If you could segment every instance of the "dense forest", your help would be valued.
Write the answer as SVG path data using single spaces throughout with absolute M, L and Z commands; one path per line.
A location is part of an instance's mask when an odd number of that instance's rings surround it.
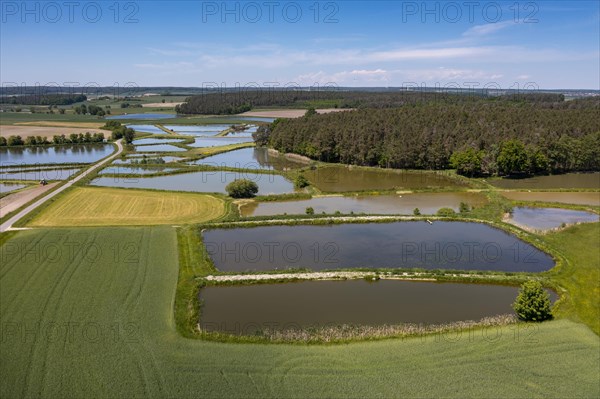
M 44 94 L 42 95 L 34 95 L 12 96 L 9 97 L 5 96 L 0 97 L 0 103 L 6 104 L 33 105 L 71 105 L 78 102 L 82 102 L 87 100 L 87 96 L 79 94 L 80 95 L 70 94 Z
M 269 126 L 263 128 L 254 136 L 259 145 L 269 145 L 282 152 L 302 154 L 316 160 L 349 164 L 401 168 L 432 169 L 458 168 L 459 173 L 470 175 L 560 172 L 584 170 L 600 170 L 600 98 L 555 103 L 511 101 L 507 100 L 448 103 L 442 102 L 403 106 L 395 109 L 362 109 L 319 115 L 309 113 L 301 119 L 279 119 Z
M 184 114 L 236 114 L 248 111 L 256 107 L 287 107 L 306 108 L 311 107 L 344 108 L 395 108 L 406 105 L 411 105 L 435 102 L 448 104 L 480 102 L 483 98 L 490 102 L 505 101 L 523 103 L 533 103 L 549 105 L 564 102 L 563 94 L 544 93 L 513 94 L 502 96 L 491 97 L 480 91 L 460 94 L 437 92 L 413 91 L 389 91 L 379 92 L 324 90 L 303 91 L 299 90 L 257 90 L 255 91 L 245 91 L 207 94 L 187 98 L 185 103 L 176 108 L 177 113 Z

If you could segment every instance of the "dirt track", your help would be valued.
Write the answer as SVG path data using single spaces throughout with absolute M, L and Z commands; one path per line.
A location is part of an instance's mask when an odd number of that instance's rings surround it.
M 35 198 L 56 186 L 59 183 L 52 183 L 45 186 L 40 185 L 29 188 L 6 196 L 0 199 L 0 217 L 3 217 L 7 214 L 21 207 Z

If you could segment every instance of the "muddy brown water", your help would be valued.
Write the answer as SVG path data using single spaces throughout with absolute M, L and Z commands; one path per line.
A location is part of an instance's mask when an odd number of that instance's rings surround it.
M 409 190 L 416 189 L 460 187 L 460 184 L 442 172 L 437 173 L 422 171 L 383 170 L 356 168 L 349 168 L 341 166 L 337 167 L 326 167 L 308 171 L 304 174 L 311 183 L 324 192 L 343 192 L 352 191 L 405 189 Z
M 459 192 L 455 193 L 416 193 L 397 195 L 334 197 L 318 197 L 306 200 L 275 202 L 253 202 L 243 205 L 240 210 L 242 216 L 265 216 L 289 214 L 305 214 L 307 208 L 311 206 L 316 214 L 326 213 L 331 215 L 337 211 L 346 214 L 353 213 L 358 214 L 362 213 L 371 214 L 413 214 L 414 209 L 418 208 L 422 214 L 435 214 L 441 207 L 448 207 L 458 211 L 460 203 L 464 202 L 473 207 L 483 206 L 487 201 L 484 195 L 474 193 Z
M 592 173 L 570 173 L 558 175 L 538 176 L 529 178 L 517 179 L 501 178 L 503 179 L 490 179 L 489 183 L 497 187 L 509 189 L 519 189 L 523 188 L 528 189 L 574 189 L 578 188 L 587 189 L 600 189 L 600 172 Z
M 553 202 L 580 205 L 587 205 L 600 206 L 600 192 L 503 192 L 502 195 L 510 200 L 525 201 Z
M 506 286 L 385 280 L 370 282 L 363 280 L 343 281 L 312 281 L 296 283 L 205 287 L 200 290 L 200 325 L 204 330 L 226 332 L 237 335 L 248 335 L 260 330 L 269 328 L 281 330 L 342 325 L 367 325 L 372 326 L 407 323 L 433 324 L 472 320 L 479 320 L 485 317 L 513 313 L 511 306 L 517 296 L 518 288 Z M 551 292 L 553 300 L 557 296 Z

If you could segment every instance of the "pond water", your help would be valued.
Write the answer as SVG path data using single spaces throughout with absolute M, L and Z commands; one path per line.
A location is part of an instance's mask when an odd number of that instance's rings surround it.
M 113 145 L 97 144 L 87 144 L 85 145 L 47 146 L 43 146 L 0 148 L 0 164 L 4 167 L 17 166 L 31 164 L 44 164 L 87 163 L 93 163 L 109 155 L 115 151 Z
M 600 206 L 600 192 L 513 192 L 503 192 L 502 195 L 508 199 L 520 201 L 529 201 L 552 202 L 564 203 L 580 205 L 587 205 Z
M 162 156 L 157 154 L 156 156 L 146 156 L 147 159 L 152 159 L 159 158 L 163 160 L 163 161 L 167 163 L 171 162 L 175 162 L 186 159 L 181 157 L 166 156 Z M 144 158 L 142 157 L 144 156 L 131 156 L 124 159 L 120 158 L 113 161 L 113 164 L 131 164 L 133 160 L 134 161 L 139 161 Z
M 164 135 L 165 133 L 164 131 L 157 127 L 153 125 L 128 125 L 126 126 L 133 129 L 137 132 L 148 133 L 159 134 Z
M 235 180 L 242 178 L 251 180 L 256 182 L 259 187 L 258 195 L 282 194 L 294 192 L 293 183 L 284 178 L 283 176 L 271 174 L 260 174 L 236 172 L 214 171 L 207 172 L 197 172 L 164 176 L 141 178 L 98 178 L 89 183 L 98 186 L 138 188 L 179 191 L 202 192 L 211 192 L 226 193 L 225 189 L 226 185 Z
M 512 222 L 518 225 L 537 230 L 546 230 L 560 227 L 563 224 L 571 224 L 585 222 L 599 222 L 599 215 L 589 212 L 556 208 L 544 208 L 522 207 L 515 207 L 511 218 Z
M 231 125 L 224 125 L 217 124 L 213 125 L 164 125 L 164 127 L 178 134 L 184 135 L 205 136 L 212 136 L 216 135 L 225 130 L 229 129 Z
M 253 138 L 239 137 L 240 138 L 232 137 L 197 137 L 194 143 L 188 145 L 191 147 L 201 148 L 208 147 L 212 147 L 225 146 L 233 144 L 245 143 L 249 143 L 253 142 Z
M 337 167 L 325 167 L 307 171 L 305 175 L 308 180 L 319 189 L 325 192 L 338 192 L 351 191 L 405 189 L 421 189 L 431 187 L 457 187 L 459 183 L 443 174 L 439 173 L 413 171 L 391 170 L 382 170 L 355 168 Z
M 107 174 L 141 174 L 139 175 L 149 174 L 164 173 L 179 170 L 175 168 L 159 168 L 161 167 L 146 168 L 131 166 L 111 166 L 104 169 L 99 173 L 100 175 Z
M 157 144 L 153 145 L 136 146 L 135 148 L 136 152 L 140 153 L 141 152 L 184 152 L 188 150 L 168 144 Z
M 256 132 L 258 130 L 258 126 L 250 125 L 252 126 L 248 126 L 245 130 L 238 132 L 231 132 L 226 136 L 229 137 L 252 137 L 252 134 Z
M 146 113 L 140 113 L 138 114 L 128 114 L 109 116 L 105 117 L 105 119 L 112 120 L 134 119 L 139 120 L 147 120 L 170 119 L 178 117 L 176 114 L 168 114 Z
M 518 287 L 488 285 L 380 280 L 374 283 L 361 280 L 344 281 L 311 281 L 295 283 L 228 286 L 211 286 L 202 288 L 199 293 L 200 304 L 200 325 L 203 330 L 224 332 L 236 335 L 250 335 L 269 328 L 279 330 L 295 330 L 303 328 L 348 325 L 365 325 L 372 326 L 393 325 L 408 323 L 429 325 L 471 320 L 476 321 L 486 317 L 513 313 L 511 306 L 518 293 Z
M 338 211 L 347 214 L 353 212 L 357 214 L 363 213 L 370 214 L 408 214 L 412 215 L 415 208 L 419 208 L 421 214 L 435 214 L 441 207 L 448 207 L 458 211 L 461 202 L 465 202 L 471 206 L 479 207 L 487 203 L 487 199 L 482 195 L 475 193 L 458 192 L 456 193 L 420 193 L 397 195 L 334 197 L 319 197 L 306 200 L 274 202 L 249 203 L 240 208 L 242 216 L 263 216 L 289 214 L 305 214 L 306 207 L 312 207 L 316 214 L 325 213 L 332 214 Z
M 431 224 L 424 222 L 363 223 L 355 224 L 276 226 L 208 230 L 204 232 L 204 242 L 217 270 L 229 272 L 238 272 L 255 270 L 294 269 L 308 269 L 317 270 L 363 268 L 417 268 L 428 269 L 489 270 L 513 272 L 538 272 L 548 270 L 554 266 L 554 260 L 547 254 L 503 231 L 480 223 L 454 222 L 436 222 Z
M 134 140 L 133 143 L 135 145 L 141 145 L 160 144 L 178 142 L 180 143 L 183 142 L 182 140 L 166 138 L 146 138 L 142 139 Z
M 21 189 L 22 188 L 26 187 L 26 185 L 20 184 L 0 183 L 0 194 L 2 194 Z
M 0 180 L 30 180 L 34 181 L 47 180 L 64 180 L 79 172 L 81 169 L 58 169 L 54 170 L 42 169 L 26 169 L 26 170 L 11 172 L 0 171 Z
M 262 117 L 239 116 L 238 116 L 227 116 L 227 119 L 235 120 L 240 121 L 250 121 L 261 122 L 270 123 L 274 122 L 276 118 Z
M 245 169 L 280 170 L 298 168 L 305 166 L 305 164 L 294 162 L 284 157 L 271 156 L 266 148 L 244 148 L 215 155 L 192 162 L 191 164 L 202 165 L 206 165 L 216 167 L 227 167 Z
M 521 179 L 490 179 L 489 183 L 497 187 L 509 189 L 556 189 L 561 188 L 565 189 L 580 188 L 600 188 L 600 171 L 593 173 L 570 173 L 559 175 L 540 176 Z

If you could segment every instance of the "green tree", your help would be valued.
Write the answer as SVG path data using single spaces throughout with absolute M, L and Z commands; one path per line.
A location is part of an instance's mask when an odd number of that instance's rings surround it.
M 461 214 L 468 213 L 470 210 L 470 208 L 468 204 L 464 202 L 460 202 L 459 209 L 459 210 Z
M 418 216 L 422 215 L 421 214 L 420 210 L 418 209 L 420 208 L 415 208 L 413 211 L 413 215 Z
M 251 198 L 255 196 L 258 192 L 258 185 L 254 182 L 250 180 L 246 179 L 238 179 L 226 185 L 226 190 L 229 195 L 233 198 Z
M 482 174 L 482 161 L 485 155 L 484 151 L 477 151 L 472 148 L 468 148 L 467 150 L 454 152 L 450 158 L 450 164 L 452 168 L 456 169 L 458 174 L 471 177 Z
M 271 127 L 267 125 L 264 125 L 259 127 L 256 131 L 257 132 L 252 133 L 252 136 L 257 146 L 266 146 L 270 143 L 269 142 L 271 131 Z
M 315 108 L 314 107 L 310 107 L 306 112 L 304 116 L 306 117 L 310 117 L 314 115 L 317 115 L 317 112 Z
M 123 135 L 123 138 L 126 144 L 131 144 L 133 141 L 135 137 L 135 130 L 131 128 L 125 128 Z
M 496 161 L 500 174 L 507 175 L 527 172 L 529 169 L 529 160 L 526 148 L 521 141 L 514 139 L 502 143 L 498 157 Z
M 539 281 L 530 280 L 522 284 L 521 289 L 513 305 L 513 308 L 519 319 L 526 321 L 534 321 L 539 322 L 550 319 L 552 318 L 550 298 L 548 294 L 544 289 Z
M 314 215 L 315 212 L 313 207 L 307 207 L 305 211 L 306 214 L 309 215 Z
M 8 140 L 7 141 L 8 146 L 17 146 L 24 145 L 24 142 L 21 137 L 21 136 L 16 135 L 18 136 L 9 136 Z
M 309 182 L 304 175 L 300 174 L 295 178 L 294 183 L 295 188 L 300 189 L 307 187 L 310 183 Z
M 1 136 L 0 137 L 0 146 L 7 146 L 7 139 L 5 137 Z

